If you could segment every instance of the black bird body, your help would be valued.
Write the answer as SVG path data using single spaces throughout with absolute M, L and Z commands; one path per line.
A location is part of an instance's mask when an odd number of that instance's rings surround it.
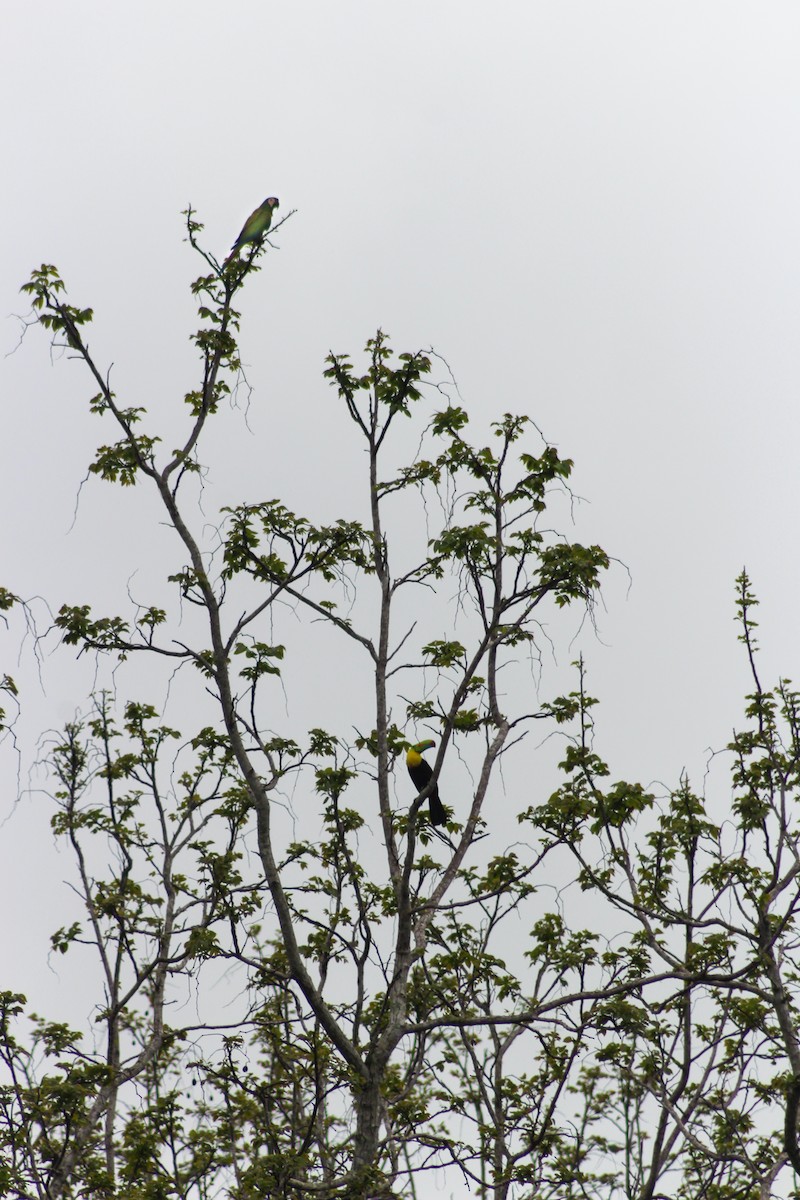
M 409 748 L 406 755 L 406 763 L 409 775 L 417 790 L 417 794 L 423 791 L 433 776 L 433 771 L 430 765 L 422 756 L 422 751 L 435 745 L 434 741 L 428 740 Z M 428 798 L 431 824 L 435 826 L 446 824 L 446 813 L 440 799 L 437 783 Z

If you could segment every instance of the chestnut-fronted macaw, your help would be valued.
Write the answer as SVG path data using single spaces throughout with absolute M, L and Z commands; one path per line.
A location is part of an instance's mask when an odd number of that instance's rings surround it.
M 233 245 L 226 261 L 230 262 L 234 255 L 246 244 L 261 240 L 269 230 L 274 210 L 279 207 L 279 200 L 275 197 L 269 197 L 249 216 Z
M 422 752 L 436 744 L 433 740 L 425 740 L 409 748 L 406 755 L 406 763 L 409 774 L 419 794 L 425 787 L 432 777 L 433 773 L 431 766 L 422 756 Z M 438 785 L 436 784 L 428 798 L 431 824 L 435 826 L 446 824 L 447 818 L 444 808 L 439 798 Z

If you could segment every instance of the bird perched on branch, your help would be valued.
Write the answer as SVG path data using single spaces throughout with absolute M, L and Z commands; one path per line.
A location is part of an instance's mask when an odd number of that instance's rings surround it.
M 434 740 L 425 740 L 409 748 L 406 755 L 406 763 L 409 774 L 419 794 L 432 778 L 433 771 L 430 765 L 422 756 L 423 751 L 435 745 Z M 434 785 L 433 789 L 428 798 L 431 824 L 435 826 L 446 824 L 447 817 L 443 806 L 439 798 L 438 785 Z
M 243 246 L 249 243 L 260 241 L 269 230 L 274 210 L 279 207 L 279 200 L 275 197 L 269 197 L 249 216 L 233 245 L 224 265 L 227 265 Z

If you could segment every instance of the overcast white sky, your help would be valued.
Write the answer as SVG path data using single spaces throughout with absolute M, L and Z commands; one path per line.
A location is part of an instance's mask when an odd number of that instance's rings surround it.
M 352 498 L 350 461 L 321 368 L 328 349 L 356 351 L 380 324 L 399 350 L 433 345 L 449 361 L 478 430 L 505 410 L 525 411 L 575 464 L 576 539 L 597 542 L 628 567 L 611 572 L 598 634 L 581 638 L 600 712 L 601 744 L 619 776 L 674 782 L 685 765 L 701 787 L 708 747 L 723 747 L 740 716 L 747 679 L 733 621 L 733 579 L 746 563 L 760 597 L 764 676 L 798 675 L 800 352 L 800 8 L 796 3 L 684 2 L 359 2 L 64 4 L 6 4 L 0 59 L 3 188 L 2 269 L 3 354 L 15 348 L 24 301 L 17 289 L 41 261 L 59 264 L 74 302 L 96 308 L 91 345 L 129 403 L 143 403 L 168 424 L 194 380 L 193 307 L 186 285 L 200 270 L 184 242 L 181 212 L 190 201 L 206 224 L 207 245 L 222 255 L 254 206 L 273 193 L 295 214 L 244 300 L 243 355 L 254 390 L 247 434 L 237 413 L 225 419 L 234 455 L 218 462 L 219 503 L 279 495 L 315 517 L 338 516 Z M 1 360 L 0 465 L 2 583 L 23 596 L 111 605 L 158 555 L 151 503 L 90 480 L 72 529 L 76 489 L 102 431 L 84 412 L 91 388 L 75 362 L 51 360 L 45 336 L 32 330 L 19 350 Z M 10 636 L 0 666 L 26 681 L 21 769 L 26 782 L 33 737 L 84 702 L 88 669 L 76 676 L 66 651 L 44 662 L 42 694 Z M 45 808 L 28 798 L 2 827 L 0 893 L 7 913 L 49 843 Z M 54 927 L 51 913 L 12 931 L 12 956 Z M 7 757 L 1 815 L 13 813 L 19 760 Z M 35 986 L 27 967 L 9 987 Z

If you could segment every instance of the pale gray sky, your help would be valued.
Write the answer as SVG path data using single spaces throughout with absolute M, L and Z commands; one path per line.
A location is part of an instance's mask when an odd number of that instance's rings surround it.
M 800 325 L 800 9 L 795 3 L 685 2 L 455 2 L 219 3 L 6 4 L 0 64 L 3 122 L 2 312 L 25 312 L 18 288 L 40 262 L 58 263 L 75 302 L 97 310 L 90 344 L 128 402 L 145 404 L 169 429 L 195 379 L 189 282 L 200 270 L 183 240 L 182 210 L 190 201 L 204 221 L 207 246 L 222 255 L 254 206 L 273 193 L 294 216 L 244 298 L 243 353 L 251 383 L 250 439 L 235 412 L 221 423 L 236 453 L 220 444 L 209 520 L 221 503 L 279 495 L 316 518 L 344 515 L 355 502 L 356 450 L 344 434 L 321 370 L 328 349 L 356 351 L 380 324 L 400 350 L 432 345 L 449 361 L 478 431 L 505 410 L 525 411 L 575 464 L 576 539 L 597 542 L 629 568 L 611 571 L 597 639 L 587 629 L 580 640 L 600 709 L 601 743 L 617 775 L 674 782 L 684 765 L 701 787 L 708 747 L 722 747 L 740 716 L 747 680 L 733 622 L 733 578 L 746 563 L 760 597 L 764 677 L 799 674 L 798 584 Z M 1 583 L 23 595 L 112 608 L 158 573 L 169 535 L 135 530 L 153 503 L 90 479 L 71 529 L 77 485 L 103 432 L 83 403 L 92 387 L 75 362 L 50 360 L 45 336 L 32 330 L 19 350 L 1 361 L 0 484 L 4 514 Z M 43 664 L 44 696 L 10 637 L 0 665 L 26 681 L 21 745 L 26 779 L 34 735 L 82 704 L 92 674 L 63 651 Z M 29 799 L 2 828 L 0 888 L 6 913 L 49 838 L 46 809 Z M 14 955 L 54 926 L 45 909 L 36 925 L 12 930 Z M 7 755 L 3 815 L 13 808 L 18 760 Z M 4 353 L 17 344 L 17 323 L 5 321 Z

